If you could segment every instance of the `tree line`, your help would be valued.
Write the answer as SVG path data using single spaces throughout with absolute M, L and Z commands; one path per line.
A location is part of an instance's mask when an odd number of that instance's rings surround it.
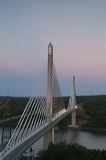
M 106 160 L 106 152 L 105 150 L 99 151 L 101 150 L 98 150 L 94 149 L 96 150 L 87 149 L 84 147 L 77 144 L 67 144 L 63 142 L 61 142 L 57 144 L 53 144 L 51 143 L 48 148 L 48 149 L 44 151 L 44 150 L 39 152 L 36 158 L 36 160 Z

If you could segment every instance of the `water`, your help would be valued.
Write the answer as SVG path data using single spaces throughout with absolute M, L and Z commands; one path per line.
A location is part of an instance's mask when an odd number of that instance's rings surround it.
M 99 150 L 105 149 L 106 151 L 106 134 L 98 133 L 90 132 L 86 131 L 82 131 L 76 130 L 66 129 L 68 130 L 60 130 L 59 132 L 55 133 L 55 142 L 57 143 L 63 141 L 64 141 L 69 144 L 72 144 L 77 143 L 90 149 L 101 149 Z M 36 148 L 38 152 L 39 148 L 40 148 L 44 149 L 41 147 L 43 143 L 42 137 L 36 144 L 34 148 Z M 2 130 L 0 127 L 0 145 L 1 143 L 1 138 Z
M 66 130 L 62 130 L 57 133 L 56 132 L 55 138 L 55 142 L 57 143 L 61 141 L 64 141 L 69 144 L 73 144 L 77 143 L 90 149 L 101 149 L 99 150 L 105 149 L 106 151 L 106 134 L 98 133 L 91 132 L 85 131 L 73 130 L 70 129 Z

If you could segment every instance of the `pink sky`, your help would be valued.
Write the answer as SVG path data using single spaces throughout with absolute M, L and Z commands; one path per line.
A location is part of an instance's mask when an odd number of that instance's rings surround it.
M 0 72 L 1 82 L 0 87 L 4 94 L 8 88 L 14 88 L 18 89 L 17 86 L 24 82 L 26 77 L 27 81 L 30 78 L 33 82 L 34 76 L 38 76 L 47 66 L 47 48 L 50 41 L 51 41 L 54 47 L 54 61 L 63 89 L 64 94 L 68 94 L 69 85 L 71 81 L 73 75 L 76 75 L 79 89 L 79 94 L 106 94 L 106 28 L 106 1 L 102 0 L 86 1 L 81 0 L 71 1 L 63 1 L 65 0 L 53 1 L 45 0 L 45 2 L 35 1 L 31 0 L 25 1 L 18 0 L 17 2 L 11 0 L 6 3 L 4 1 L 0 2 Z M 87 87 L 89 88 L 90 86 L 96 91 L 87 93 Z M 25 88 L 30 87 L 30 80 Z M 86 91 L 81 91 L 81 86 L 86 89 Z M 16 93 L 20 94 L 21 90 Z

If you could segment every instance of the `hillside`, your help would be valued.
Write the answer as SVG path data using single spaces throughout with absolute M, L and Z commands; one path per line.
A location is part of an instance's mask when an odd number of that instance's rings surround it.
M 77 112 L 77 123 L 79 127 L 88 128 L 102 128 L 106 129 L 106 95 L 101 95 L 97 96 L 77 96 L 77 101 L 80 106 L 80 108 Z M 7 113 L 11 113 L 11 116 L 14 116 L 21 115 L 27 103 L 29 98 L 25 97 L 0 97 L 0 120 L 6 118 Z M 60 122 L 58 126 L 61 128 L 62 127 L 67 127 L 71 122 L 71 117 L 70 115 L 64 119 Z M 69 98 L 70 97 L 63 97 L 63 98 L 65 105 L 66 106 L 67 106 Z
M 77 102 L 80 107 L 77 112 L 77 123 L 78 127 L 85 128 L 93 128 L 106 129 L 106 95 L 99 95 L 97 96 L 77 96 Z M 69 116 L 65 118 L 60 122 L 58 126 L 61 128 L 67 127 L 67 126 L 71 124 L 71 117 L 69 114 Z M 64 97 L 64 100 L 67 105 L 68 101 L 69 97 Z

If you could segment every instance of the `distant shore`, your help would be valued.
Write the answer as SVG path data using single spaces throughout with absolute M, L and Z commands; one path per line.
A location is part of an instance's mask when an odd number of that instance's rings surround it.
M 100 133 L 98 132 L 102 133 L 106 133 L 106 129 L 100 128 L 87 128 L 73 127 L 68 127 L 63 129 L 69 129 L 74 130 L 85 131 L 96 132 Z

